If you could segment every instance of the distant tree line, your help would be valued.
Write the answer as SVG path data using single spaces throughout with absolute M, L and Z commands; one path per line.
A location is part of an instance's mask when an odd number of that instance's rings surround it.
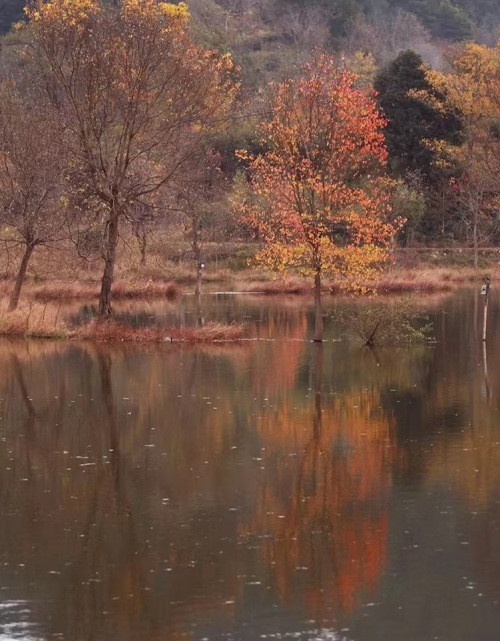
M 345 33 L 350 23 L 362 14 L 368 17 L 379 14 L 387 16 L 395 9 L 400 9 L 413 14 L 427 27 L 435 38 L 458 41 L 470 38 L 475 28 L 486 20 L 499 20 L 500 10 L 498 3 L 494 0 L 319 0 L 281 0 L 285 2 L 299 3 L 303 5 L 320 4 L 326 8 L 330 16 L 330 27 L 333 35 L 339 36 Z
M 335 36 L 344 35 L 350 23 L 361 15 L 370 17 L 380 13 L 388 17 L 393 9 L 400 9 L 413 14 L 427 27 L 435 38 L 457 41 L 471 38 L 478 26 L 493 23 L 498 25 L 500 21 L 500 7 L 497 0 L 277 0 L 283 5 L 292 3 L 304 6 L 323 6 L 328 13 L 331 32 Z M 22 18 L 25 0 L 0 0 L 0 34 L 8 32 L 13 24 Z M 255 4 L 254 0 L 220 0 L 219 4 L 225 8 L 241 10 L 245 4 Z

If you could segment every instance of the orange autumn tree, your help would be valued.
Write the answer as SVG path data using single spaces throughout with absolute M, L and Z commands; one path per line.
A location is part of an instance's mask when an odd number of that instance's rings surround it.
M 344 288 L 363 290 L 365 283 L 373 278 L 388 258 L 389 242 L 399 228 L 401 221 L 389 222 L 390 206 L 390 182 L 385 175 L 387 154 L 382 130 L 386 122 L 377 110 L 373 95 L 358 87 L 358 77 L 350 72 L 336 67 L 332 57 L 319 53 L 312 62 L 305 64 L 301 77 L 283 82 L 271 88 L 268 119 L 261 126 L 264 153 L 251 159 L 250 165 L 255 197 L 244 205 L 248 219 L 265 245 L 257 256 L 258 262 L 279 271 L 298 270 L 301 274 L 314 277 L 315 311 L 315 340 L 321 341 L 323 336 L 321 295 L 322 277 L 327 274 L 335 276 Z

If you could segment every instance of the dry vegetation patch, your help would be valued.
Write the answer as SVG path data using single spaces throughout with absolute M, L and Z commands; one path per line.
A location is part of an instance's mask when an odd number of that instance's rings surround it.
M 212 322 L 200 327 L 170 328 L 155 326 L 139 327 L 110 318 L 106 319 L 93 319 L 86 323 L 76 326 L 68 322 L 68 309 L 63 313 L 61 307 L 47 303 L 30 302 L 32 303 L 13 312 L 8 312 L 5 306 L 0 307 L 0 336 L 16 338 L 39 338 L 85 340 L 104 342 L 126 341 L 131 342 L 172 342 L 205 343 L 243 340 L 247 335 L 245 326 L 241 324 L 228 324 Z

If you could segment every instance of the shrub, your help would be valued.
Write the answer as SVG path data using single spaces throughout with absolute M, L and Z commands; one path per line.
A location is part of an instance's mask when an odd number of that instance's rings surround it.
M 354 309 L 337 311 L 333 317 L 352 335 L 362 340 L 364 345 L 372 347 L 377 344 L 394 344 L 404 342 L 421 342 L 427 338 L 433 326 L 426 317 L 416 313 L 413 307 L 411 297 L 405 297 L 379 303 L 360 305 Z

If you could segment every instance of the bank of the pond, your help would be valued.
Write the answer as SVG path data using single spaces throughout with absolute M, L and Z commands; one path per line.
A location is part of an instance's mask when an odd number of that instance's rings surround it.
M 35 301 L 44 302 L 63 300 L 95 300 L 99 297 L 100 282 L 79 282 L 51 281 L 49 282 L 35 283 L 27 282 L 24 288 L 23 296 Z M 176 298 L 182 294 L 181 286 L 171 281 L 141 281 L 131 280 L 116 282 L 113 287 L 113 299 L 118 300 L 167 298 L 171 300 Z
M 237 341 L 246 338 L 246 327 L 242 324 L 228 324 L 217 322 L 209 322 L 202 326 L 181 328 L 173 327 L 168 328 L 155 326 L 137 327 L 112 319 L 99 320 L 95 319 L 81 325 L 73 327 L 55 318 L 45 318 L 42 314 L 29 315 L 14 312 L 3 314 L 0 318 L 0 337 L 21 338 L 36 338 L 58 340 L 62 339 L 103 342 L 180 343 L 207 343 Z
M 427 268 L 423 269 L 394 269 L 384 273 L 378 280 L 365 282 L 361 285 L 366 291 L 381 294 L 430 293 L 448 292 L 466 285 L 481 282 L 486 273 L 494 280 L 496 275 L 495 271 L 470 268 Z M 291 295 L 313 295 L 312 281 L 297 276 L 285 277 L 278 277 L 267 274 L 260 277 L 245 278 L 243 273 L 232 284 L 232 291 L 243 293 L 274 295 L 286 294 Z M 342 295 L 346 290 L 339 283 L 326 278 L 323 283 L 323 292 L 327 294 Z
M 480 283 L 487 273 L 494 283 L 500 276 L 500 264 L 491 262 L 483 268 L 456 265 L 443 267 L 423 264 L 416 266 L 396 266 L 383 273 L 378 280 L 362 284 L 367 291 L 379 294 L 432 293 L 447 292 L 468 285 Z M 295 275 L 285 276 L 249 268 L 239 271 L 209 268 L 204 275 L 202 288 L 205 293 L 216 291 L 228 291 L 248 294 L 313 296 L 312 280 Z M 184 268 L 179 268 L 179 273 L 173 270 L 166 279 L 157 274 L 149 278 L 130 275 L 118 279 L 113 286 L 112 293 L 114 301 L 139 300 L 174 300 L 184 293 L 192 293 L 195 288 L 195 275 L 187 276 Z M 58 280 L 28 279 L 22 289 L 21 300 L 25 302 L 47 303 L 61 301 L 97 301 L 100 290 L 99 276 L 95 273 L 90 280 L 67 280 L 62 277 Z M 345 292 L 340 283 L 324 277 L 323 292 L 328 295 L 340 295 Z M 14 280 L 6 277 L 0 284 L 0 298 L 8 299 L 14 286 Z

